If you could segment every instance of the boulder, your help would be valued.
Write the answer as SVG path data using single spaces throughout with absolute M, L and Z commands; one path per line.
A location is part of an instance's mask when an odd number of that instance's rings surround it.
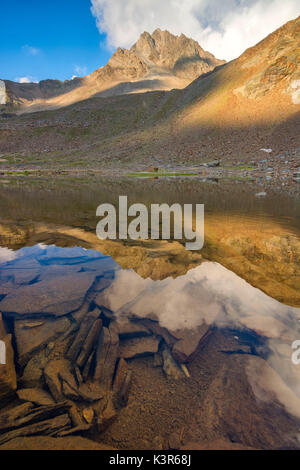
M 203 166 L 208 168 L 219 167 L 221 163 L 221 161 L 217 160 L 213 161 L 207 163 L 204 163 Z
M 157 353 L 155 355 L 154 353 L 153 362 L 153 367 L 157 368 L 158 367 L 162 367 L 163 365 L 163 359 L 161 355 L 162 354 Z
M 175 344 L 172 349 L 172 353 L 175 359 L 176 360 L 181 363 L 191 362 L 200 348 L 203 347 L 211 333 L 210 327 L 204 324 L 192 330 L 189 329 L 179 330 L 173 333 L 179 339 Z
M 107 404 L 107 405 L 100 417 L 98 418 L 97 423 L 97 429 L 99 433 L 103 432 L 114 422 L 117 417 L 117 412 L 113 403 L 113 399 L 109 398 Z
M 85 420 L 87 424 L 91 424 L 92 423 L 94 419 L 95 413 L 93 408 L 89 407 L 90 408 L 84 408 L 82 413 Z
M 24 285 L 29 284 L 36 280 L 41 272 L 41 267 L 39 263 L 33 260 L 27 261 L 23 260 L 22 264 L 20 263 L 20 268 L 16 267 L 7 267 L 5 270 L 5 274 L 9 275 L 12 279 L 15 287 Z
M 43 381 L 43 371 L 48 361 L 48 359 L 45 354 L 45 351 L 41 351 L 40 353 L 34 355 L 25 366 L 22 377 L 21 377 L 20 381 L 23 387 L 28 388 L 32 388 L 39 387 Z
M 76 365 L 74 368 L 74 374 L 76 381 L 79 387 L 83 382 L 83 380 L 82 375 L 79 368 Z
M 86 424 L 86 423 L 79 426 L 64 430 L 57 433 L 57 437 L 64 437 L 76 435 L 81 435 L 91 430 L 92 427 L 91 424 Z
M 114 402 L 117 407 L 121 407 L 126 406 L 128 401 L 131 384 L 132 378 L 132 374 L 128 367 L 127 362 L 121 358 L 118 365 L 114 382 L 113 386 L 114 398 Z
M 166 346 L 163 350 L 162 354 L 163 362 L 163 370 L 167 377 L 169 377 L 177 380 L 182 378 L 184 377 L 184 373 L 183 372 L 177 363 L 174 359 L 170 351 Z
M 103 387 L 107 389 L 111 388 L 112 384 L 113 374 L 114 376 L 116 362 L 119 356 L 119 340 L 118 336 L 115 331 L 104 327 L 101 332 L 97 348 L 96 355 L 96 363 L 94 375 L 94 379 L 98 381 Z
M 153 355 L 158 352 L 159 349 L 160 339 L 154 336 L 144 337 L 128 339 L 121 342 L 120 347 L 120 357 L 127 359 L 132 359 L 140 357 L 148 356 L 149 355 Z
M 6 428 L 13 425 L 14 422 L 19 419 L 22 418 L 31 412 L 34 407 L 33 403 L 24 403 L 13 408 L 5 409 L 1 411 L 0 418 L 0 429 L 2 428 Z
M 14 322 L 15 328 L 15 337 L 18 354 L 18 360 L 20 365 L 24 365 L 31 357 L 33 353 L 38 351 L 43 348 L 63 334 L 67 331 L 71 324 L 69 318 L 61 318 L 57 319 L 44 319 L 41 323 L 41 321 L 34 322 L 26 320 L 17 320 Z
M 96 309 L 84 317 L 80 325 L 80 327 L 69 349 L 67 354 L 67 358 L 71 360 L 76 361 L 76 360 L 89 333 L 92 326 L 97 318 L 100 314 L 100 310 Z
M 105 392 L 101 384 L 99 384 L 95 382 L 87 382 L 89 383 L 85 383 L 81 384 L 78 390 L 78 396 L 84 401 L 91 403 L 101 400 L 105 396 Z
M 23 436 L 46 435 L 53 435 L 69 428 L 70 428 L 71 424 L 70 419 L 68 414 L 63 414 L 51 419 L 38 422 L 32 424 L 27 426 L 21 427 L 0 435 L 0 445 L 18 437 Z
M 22 401 L 35 403 L 33 404 L 37 405 L 52 405 L 55 403 L 53 399 L 50 394 L 45 391 L 41 389 L 33 388 L 29 388 L 25 389 L 21 389 L 17 391 L 17 394 L 18 398 Z
M 82 377 L 84 382 L 87 382 L 93 372 L 92 364 L 94 363 L 94 359 L 96 355 L 95 351 L 92 351 L 92 352 L 88 358 L 82 371 Z
M 37 423 L 49 420 L 65 414 L 70 410 L 71 404 L 66 402 L 62 402 L 58 404 L 29 409 L 25 414 L 18 417 L 12 421 L 7 421 L 1 422 L 0 429 L 1 433 L 7 432 L 28 426 Z
M 89 356 L 92 354 L 99 339 L 102 328 L 102 321 L 101 319 L 97 319 L 93 324 L 89 331 L 85 340 L 82 346 L 81 350 L 77 359 L 76 362 L 80 368 L 83 368 L 88 360 Z
M 74 391 L 75 395 L 76 395 L 77 384 L 74 376 L 72 372 L 72 367 L 70 362 L 66 359 L 60 359 L 58 360 L 53 360 L 49 361 L 44 370 L 44 375 L 46 383 L 54 399 L 58 402 L 64 399 L 64 391 L 66 394 L 66 389 Z
M 114 322 L 114 326 L 117 328 L 118 334 L 120 339 L 128 339 L 138 337 L 148 336 L 151 335 L 151 331 L 140 322 L 133 322 L 128 319 L 129 318 L 124 317 L 120 317 Z
M 137 317 L 132 317 L 132 322 L 134 322 L 140 329 L 142 325 L 143 326 L 152 333 L 157 336 L 161 336 L 168 345 L 171 346 L 175 344 L 178 338 L 172 334 L 171 333 L 167 328 L 162 327 L 159 323 L 157 319 L 143 318 L 141 319 Z
M 70 406 L 69 414 L 72 424 L 73 428 L 74 427 L 82 426 L 84 423 L 83 417 L 82 417 L 80 412 L 76 405 L 72 403 L 71 408 Z
M 78 310 L 82 305 L 88 291 L 94 282 L 95 274 L 87 273 L 73 273 L 65 276 L 60 276 L 47 280 L 41 281 L 31 285 L 22 286 L 6 296 L 0 303 L 0 308 L 3 312 L 8 313 L 13 316 L 19 316 L 21 315 L 28 316 L 45 314 L 59 317 Z

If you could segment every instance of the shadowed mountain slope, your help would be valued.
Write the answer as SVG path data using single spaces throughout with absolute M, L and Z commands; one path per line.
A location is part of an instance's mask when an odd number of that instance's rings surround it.
M 7 103 L 22 104 L 22 111 L 34 111 L 50 107 L 55 108 L 68 105 L 102 93 L 106 96 L 111 96 L 135 92 L 142 92 L 152 90 L 168 90 L 174 88 L 183 88 L 201 74 L 212 70 L 218 65 L 224 62 L 217 59 L 211 54 L 203 50 L 197 42 L 182 35 L 178 37 L 168 32 L 157 29 L 152 35 L 144 32 L 130 50 L 118 48 L 109 61 L 106 66 L 100 68 L 88 76 L 64 82 L 53 80 L 46 80 L 36 84 L 19 84 L 8 81 L 4 81 L 6 87 Z

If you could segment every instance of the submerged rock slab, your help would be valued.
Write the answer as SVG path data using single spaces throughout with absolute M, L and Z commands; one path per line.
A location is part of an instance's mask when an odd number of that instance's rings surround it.
M 39 387 L 43 380 L 43 370 L 49 360 L 45 354 L 45 351 L 41 351 L 41 352 L 34 355 L 27 363 L 24 369 L 23 374 L 21 378 L 21 384 L 26 388 Z
M 183 372 L 179 367 L 179 366 L 174 359 L 171 353 L 167 347 L 165 347 L 162 353 L 163 363 L 163 370 L 167 377 L 171 377 L 174 379 L 179 380 L 179 379 L 184 377 L 184 373 Z
M 40 264 L 36 261 L 31 259 L 30 260 L 24 259 L 25 260 L 20 259 L 15 265 L 11 266 L 7 266 L 3 271 L 3 275 L 11 280 L 15 286 L 20 286 L 32 283 L 35 279 L 36 280 L 41 272 L 41 268 Z
M 149 355 L 153 355 L 158 352 L 159 349 L 160 339 L 153 336 L 148 337 L 134 338 L 125 340 L 121 342 L 120 347 L 120 357 L 126 359 L 130 359 L 147 356 Z
M 127 362 L 123 359 L 120 359 L 117 369 L 115 378 L 113 386 L 114 398 L 114 402 L 118 408 L 119 407 L 126 406 L 128 401 L 131 384 L 132 378 L 132 372 L 128 368 Z
M 101 332 L 97 348 L 96 355 L 96 364 L 95 368 L 94 379 L 98 381 L 104 387 L 108 389 L 111 387 L 114 373 L 115 369 L 116 362 L 119 356 L 119 338 L 115 331 L 109 328 L 104 327 Z
M 25 364 L 30 357 L 32 353 L 46 346 L 51 341 L 55 340 L 60 335 L 67 331 L 70 326 L 70 321 L 66 318 L 52 319 L 35 322 L 27 320 L 19 320 L 15 321 L 15 337 L 18 354 L 18 360 L 21 365 Z
M 33 410 L 35 404 L 27 402 L 12 408 L 9 407 L 3 410 L 1 410 L 0 417 L 0 429 L 8 428 L 12 426 L 13 426 L 14 422 L 19 419 L 22 418 L 27 415 Z
M 29 388 L 25 389 L 21 389 L 17 391 L 17 395 L 18 397 L 21 401 L 30 402 L 34 403 L 36 405 L 40 405 L 44 406 L 48 405 L 52 405 L 55 403 L 50 394 L 45 391 L 41 389 L 33 388 Z
M 136 337 L 142 337 L 151 335 L 151 332 L 147 327 L 143 326 L 142 322 L 133 322 L 129 320 L 129 319 L 125 317 L 126 318 L 119 317 L 114 323 L 114 327 L 115 327 L 120 339 L 128 339 Z
M 13 292 L 7 295 L 0 303 L 0 309 L 4 312 L 11 314 L 12 316 L 42 314 L 59 317 L 78 310 L 81 306 L 89 289 L 92 285 L 96 275 L 89 273 L 74 273 L 66 276 L 61 276 L 56 278 L 43 281 L 30 285 L 20 287 Z
M 23 436 L 32 436 L 41 434 L 42 435 L 53 435 L 69 428 L 71 424 L 70 419 L 68 414 L 63 414 L 58 416 L 51 419 L 46 420 L 31 424 L 27 426 L 21 427 L 0 435 L 0 444 L 4 444 L 12 439 Z
M 172 334 L 176 335 L 179 339 L 174 346 L 172 350 L 173 355 L 176 360 L 181 363 L 189 362 L 193 360 L 196 354 L 199 349 L 210 335 L 211 331 L 209 327 L 205 323 L 199 327 L 192 330 L 180 330 Z
M 100 314 L 100 310 L 96 309 L 84 317 L 80 325 L 80 327 L 68 351 L 67 355 L 68 359 L 75 361 L 80 353 L 82 349 L 84 343 L 95 321 Z
M 66 359 L 61 359 L 57 360 L 51 360 L 47 365 L 44 370 L 44 375 L 46 383 L 54 399 L 58 402 L 64 399 L 63 386 L 65 384 L 76 394 L 77 385 L 74 376 L 71 371 L 72 367 L 70 362 Z

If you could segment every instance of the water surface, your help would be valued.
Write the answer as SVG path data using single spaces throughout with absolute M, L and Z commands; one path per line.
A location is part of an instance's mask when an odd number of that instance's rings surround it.
M 256 198 L 259 188 L 246 182 L 233 184 L 203 183 L 193 179 L 139 181 L 124 179 L 119 181 L 95 178 L 87 181 L 58 180 L 54 182 L 37 181 L 2 186 L 0 196 L 0 309 L 12 331 L 17 331 L 21 323 L 48 319 L 52 322 L 76 314 L 81 304 L 89 302 L 88 312 L 96 305 L 105 312 L 108 323 L 126 318 L 153 322 L 160 327 L 159 338 L 165 330 L 176 341 L 194 341 L 204 324 L 209 328 L 210 338 L 204 348 L 196 349 L 192 359 L 186 363 L 188 377 L 170 378 L 162 367 L 153 367 L 153 355 L 128 361 L 135 375 L 132 394 L 127 407 L 104 436 L 107 443 L 126 448 L 154 448 L 157 435 L 165 442 L 173 432 L 178 433 L 188 420 L 185 439 L 200 441 L 222 438 L 257 448 L 278 448 L 297 441 L 300 395 L 299 367 L 292 362 L 292 343 L 300 338 L 300 277 L 299 202 L 286 196 L 268 195 L 264 198 Z M 116 203 L 120 195 L 127 195 L 130 203 L 205 203 L 205 246 L 201 252 L 188 252 L 180 241 L 100 241 L 95 234 L 97 205 L 105 202 Z M 43 344 L 36 340 L 34 348 L 26 350 L 27 358 L 41 352 Z M 234 409 L 234 403 L 239 403 L 239 418 L 226 414 L 226 410 Z M 17 349 L 18 373 L 23 374 L 22 354 Z M 279 433 L 272 437 L 271 420 L 277 423 Z M 229 391 L 217 381 L 226 378 Z M 248 423 L 256 422 L 257 432 Z M 132 429 L 128 430 L 128 422 L 133 423 Z

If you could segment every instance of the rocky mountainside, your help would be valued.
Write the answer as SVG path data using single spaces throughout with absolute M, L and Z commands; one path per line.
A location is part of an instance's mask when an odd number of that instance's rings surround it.
M 183 35 L 175 36 L 168 32 L 157 29 L 151 36 L 148 32 L 144 32 L 130 50 L 118 48 L 109 61 L 107 65 L 98 69 L 90 75 L 85 77 L 63 82 L 55 80 L 46 80 L 36 84 L 20 84 L 9 81 L 2 81 L 6 88 L 6 99 L 2 99 L 2 103 L 20 104 L 32 110 L 40 109 L 46 107 L 61 107 L 97 95 L 112 96 L 134 92 L 141 92 L 151 90 L 168 90 L 174 88 L 183 88 L 200 75 L 208 72 L 224 62 L 217 59 L 211 54 L 203 50 L 197 42 Z
M 240 126 L 247 125 L 251 122 L 278 121 L 299 112 L 300 94 L 300 16 L 298 18 L 287 23 L 253 47 L 248 49 L 237 59 L 219 68 L 212 73 L 197 79 L 182 92 L 176 103 L 176 109 L 181 108 L 180 121 L 185 116 L 185 125 L 192 124 L 208 123 L 212 118 L 216 124 L 230 125 L 234 122 Z
M 2 103 L 1 100 L 1 91 L 0 94 L 0 104 L 8 104 L 12 103 L 17 105 L 36 100 L 49 99 L 68 92 L 80 86 L 81 80 L 79 77 L 72 80 L 67 80 L 63 82 L 58 80 L 43 80 L 38 83 L 17 83 L 12 81 L 6 80 L 1 81 L 2 95 Z
M 299 174 L 300 137 L 300 17 L 283 26 L 255 46 L 245 51 L 239 58 L 203 74 L 183 89 L 158 90 L 147 93 L 135 93 L 157 87 L 171 88 L 171 82 L 183 85 L 184 80 L 178 77 L 186 68 L 203 67 L 202 54 L 196 43 L 183 37 L 176 38 L 158 31 L 151 36 L 145 33 L 131 50 L 118 50 L 107 65 L 82 80 L 76 89 L 52 99 L 28 101 L 23 111 L 32 111 L 51 106 L 61 108 L 49 112 L 32 113 L 20 116 L 7 113 L 0 115 L 0 151 L 2 155 L 2 169 L 18 165 L 31 169 L 48 168 L 99 168 L 114 172 L 143 171 L 150 165 L 163 169 L 185 169 L 198 166 L 205 162 L 219 161 L 219 178 L 224 173 L 226 165 L 231 169 L 244 168 L 245 177 L 253 177 L 253 168 L 265 186 L 268 180 L 273 188 L 287 188 Z M 184 55 L 195 58 L 184 62 L 177 57 Z M 99 90 L 100 84 L 111 88 Z M 158 41 L 155 36 L 162 36 L 164 40 Z M 172 48 L 174 52 L 173 58 L 168 53 Z M 64 106 L 75 101 L 74 106 Z M 93 99 L 82 100 L 93 95 Z

